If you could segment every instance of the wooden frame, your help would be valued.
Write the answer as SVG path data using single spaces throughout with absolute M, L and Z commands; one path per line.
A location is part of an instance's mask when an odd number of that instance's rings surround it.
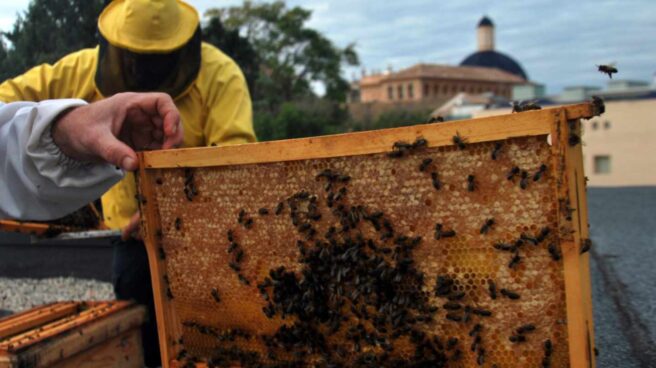
M 361 155 L 388 152 L 393 143 L 400 140 L 412 141 L 419 136 L 427 138 L 429 147 L 453 146 L 452 137 L 459 133 L 471 143 L 484 142 L 519 137 L 551 135 L 553 164 L 557 178 L 557 196 L 562 202 L 558 217 L 560 235 L 565 241 L 562 245 L 564 264 L 570 362 L 571 367 L 594 367 L 595 363 L 589 266 L 589 254 L 579 254 L 583 239 L 588 239 L 587 210 L 581 144 L 570 145 L 569 140 L 571 134 L 580 134 L 580 119 L 586 119 L 599 114 L 599 106 L 590 103 L 484 118 L 321 137 L 258 143 L 224 147 L 196 148 L 140 153 L 139 189 L 142 196 L 141 206 L 144 236 L 146 242 L 152 278 L 163 366 L 175 365 L 174 354 L 170 347 L 171 336 L 177 336 L 180 323 L 172 312 L 166 297 L 166 286 L 160 281 L 164 263 L 157 255 L 159 220 L 157 201 L 154 194 L 155 178 L 160 169 L 241 165 Z M 564 220 L 571 215 L 572 221 Z

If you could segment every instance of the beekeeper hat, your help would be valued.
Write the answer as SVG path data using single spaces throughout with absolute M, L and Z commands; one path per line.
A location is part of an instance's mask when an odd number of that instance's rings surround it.
M 194 34 L 199 25 L 199 16 L 195 8 L 181 0 L 113 0 L 101 13 L 98 20 L 98 28 L 103 37 L 112 45 L 121 48 L 137 53 L 168 53 L 185 45 Z

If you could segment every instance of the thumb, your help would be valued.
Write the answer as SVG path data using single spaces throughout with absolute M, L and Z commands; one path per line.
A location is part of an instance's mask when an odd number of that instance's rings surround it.
M 109 134 L 103 136 L 96 146 L 99 150 L 98 155 L 105 161 L 115 165 L 126 171 L 134 171 L 138 168 L 137 157 L 135 152 L 128 146 L 114 137 L 115 136 Z

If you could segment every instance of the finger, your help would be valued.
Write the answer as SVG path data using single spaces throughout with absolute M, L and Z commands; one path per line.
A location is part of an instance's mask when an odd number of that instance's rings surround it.
M 117 166 L 127 171 L 135 171 L 138 167 L 136 153 L 127 145 L 119 140 L 111 134 L 102 134 L 98 139 L 93 148 L 97 150 L 97 155 L 101 157 L 105 161 Z
M 140 212 L 136 212 L 131 218 L 127 226 L 122 229 L 121 236 L 121 240 L 125 241 L 133 237 L 138 239 L 138 233 L 140 222 Z

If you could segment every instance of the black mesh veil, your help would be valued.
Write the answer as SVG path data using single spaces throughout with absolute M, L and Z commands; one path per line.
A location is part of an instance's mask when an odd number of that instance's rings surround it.
M 199 26 L 194 34 L 186 44 L 180 48 L 168 53 L 137 53 L 111 45 L 100 33 L 99 54 L 95 82 L 100 92 L 106 97 L 121 92 L 164 92 L 175 98 L 181 95 L 195 80 L 199 72 L 201 60 L 201 31 Z

